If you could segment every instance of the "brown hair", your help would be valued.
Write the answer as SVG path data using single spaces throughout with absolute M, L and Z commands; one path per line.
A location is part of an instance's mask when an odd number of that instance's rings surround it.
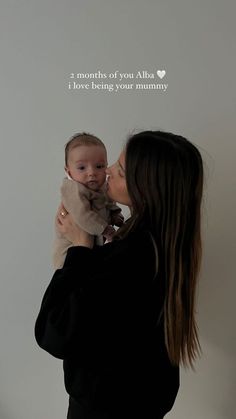
M 72 136 L 65 145 L 65 164 L 67 167 L 69 153 L 72 149 L 78 146 L 93 146 L 93 145 L 102 147 L 106 150 L 104 143 L 97 137 L 89 133 L 83 132 L 81 133 L 77 133 Z
M 193 366 L 193 362 L 201 350 L 199 341 L 195 316 L 195 299 L 197 279 L 199 272 L 201 260 L 201 204 L 203 185 L 203 165 L 201 155 L 197 148 L 184 137 L 170 133 L 159 131 L 144 131 L 129 137 L 126 147 L 126 178 L 127 188 L 132 204 L 131 217 L 118 232 L 117 238 L 125 237 L 129 232 L 141 227 L 147 229 L 151 234 L 155 248 L 157 263 L 157 272 L 155 280 L 160 281 L 164 296 L 162 311 L 158 320 L 164 322 L 165 342 L 170 360 L 175 365 L 183 364 Z

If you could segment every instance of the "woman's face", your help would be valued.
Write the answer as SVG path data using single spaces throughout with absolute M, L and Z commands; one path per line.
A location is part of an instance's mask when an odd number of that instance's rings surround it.
M 125 153 L 126 152 L 122 151 L 116 163 L 106 169 L 106 174 L 108 175 L 107 184 L 107 193 L 110 198 L 116 202 L 130 207 L 131 203 L 129 195 L 127 190 L 125 174 Z

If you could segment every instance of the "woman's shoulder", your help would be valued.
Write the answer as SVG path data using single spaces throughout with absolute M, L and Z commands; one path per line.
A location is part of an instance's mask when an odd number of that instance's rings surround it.
M 130 232 L 127 236 L 123 238 L 115 239 L 111 242 L 106 244 L 103 246 L 99 246 L 94 249 L 95 253 L 106 258 L 114 257 L 119 256 L 125 259 L 132 258 L 132 256 L 136 258 L 140 256 L 144 259 L 145 255 L 150 255 L 154 254 L 154 247 L 152 237 L 149 231 L 145 230 L 140 230 L 138 231 Z
M 97 272 L 104 272 L 104 268 L 108 272 L 112 273 L 113 282 L 115 283 L 117 278 L 119 284 L 123 283 L 126 290 L 135 283 L 137 288 L 138 284 L 142 285 L 144 283 L 148 286 L 152 281 L 155 275 L 156 269 L 156 254 L 151 235 L 148 231 L 143 230 L 141 231 L 137 231 L 130 233 L 124 238 L 115 240 L 112 242 L 100 247 L 95 250 L 97 263 L 96 268 Z

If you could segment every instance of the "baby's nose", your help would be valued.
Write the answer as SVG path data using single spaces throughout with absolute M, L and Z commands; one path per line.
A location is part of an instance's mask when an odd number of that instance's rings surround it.
M 89 176 L 93 176 L 93 178 L 96 174 L 96 170 L 94 168 L 90 168 L 89 173 L 88 171 Z

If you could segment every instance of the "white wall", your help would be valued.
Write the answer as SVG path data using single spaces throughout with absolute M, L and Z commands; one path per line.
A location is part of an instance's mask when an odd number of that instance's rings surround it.
M 59 201 L 59 188 L 63 175 L 63 147 L 69 136 L 80 130 L 87 130 L 101 137 L 108 147 L 110 163 L 116 159 L 128 133 L 134 129 L 163 129 L 184 135 L 200 147 L 207 167 L 207 173 L 204 209 L 204 258 L 199 291 L 198 315 L 203 354 L 196 366 L 196 372 L 182 371 L 181 388 L 174 408 L 168 419 L 231 419 L 236 416 L 234 399 L 236 385 L 235 364 L 236 335 L 234 323 L 236 286 L 234 281 L 235 267 L 235 106 L 236 102 L 235 75 L 235 21 L 236 5 L 233 0 L 164 1 L 54 0 L 2 0 L 0 18 L 1 76 L 1 210 L 0 223 L 1 239 L 0 326 L 1 334 L 0 357 L 0 419 L 62 419 L 66 418 L 67 398 L 64 390 L 61 360 L 57 360 L 38 348 L 34 339 L 34 325 L 43 293 L 52 275 L 51 254 L 54 215 Z M 69 73 L 74 72 L 95 72 L 99 69 L 107 73 L 117 70 L 127 72 L 166 70 L 167 91 L 80 92 L 68 90 Z

